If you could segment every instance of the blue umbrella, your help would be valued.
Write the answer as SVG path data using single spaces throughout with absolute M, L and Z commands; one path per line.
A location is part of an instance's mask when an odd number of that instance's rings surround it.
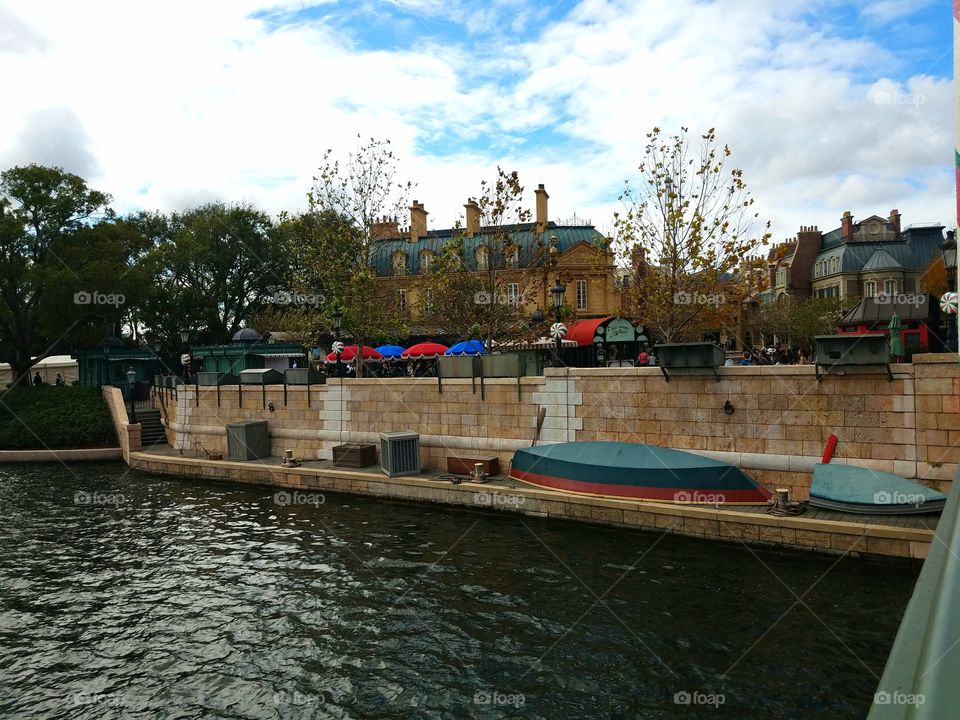
M 404 350 L 403 347 L 395 345 L 384 345 L 376 348 L 377 351 L 385 358 L 399 358 Z
M 454 356 L 473 355 L 486 354 L 486 351 L 481 341 L 475 340 L 462 341 L 449 348 L 444 354 L 448 356 Z

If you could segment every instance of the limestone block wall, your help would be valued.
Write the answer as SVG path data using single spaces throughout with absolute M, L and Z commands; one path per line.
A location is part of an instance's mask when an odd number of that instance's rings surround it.
M 267 419 L 276 456 L 289 449 L 303 459 L 329 458 L 333 446 L 347 441 L 378 442 L 379 432 L 411 429 L 421 434 L 421 461 L 426 468 L 446 468 L 446 456 L 497 455 L 505 468 L 516 449 L 533 444 L 540 408 L 546 411 L 538 442 L 606 440 L 649 443 L 697 452 L 736 464 L 769 487 L 788 486 L 801 498 L 807 495 L 811 473 L 831 433 L 840 438 L 834 462 L 855 464 L 919 479 L 946 490 L 960 461 L 960 423 L 956 406 L 960 384 L 955 356 L 931 355 L 915 357 L 916 364 L 894 365 L 892 382 L 882 370 L 863 368 L 817 380 L 812 366 L 720 367 L 717 375 L 673 372 L 668 383 L 658 368 L 549 369 L 545 377 L 528 377 L 517 380 L 486 380 L 481 398 L 480 385 L 469 380 L 444 380 L 442 393 L 435 379 L 341 379 L 311 388 L 308 406 L 306 387 L 289 387 L 285 405 L 282 386 L 269 386 L 264 396 L 259 387 L 244 386 L 241 402 L 237 386 L 221 387 L 219 408 L 216 387 L 200 387 L 199 403 L 192 387 L 180 389 L 168 435 L 173 446 L 194 449 L 198 440 L 208 451 L 225 452 L 225 424 L 244 420 Z M 734 412 L 723 412 L 728 400 Z
M 139 423 L 133 424 L 129 423 L 128 415 L 121 389 L 110 386 L 103 386 L 102 393 L 111 415 L 120 445 L 123 459 L 128 462 L 130 452 L 136 452 L 141 450 L 141 427 Z

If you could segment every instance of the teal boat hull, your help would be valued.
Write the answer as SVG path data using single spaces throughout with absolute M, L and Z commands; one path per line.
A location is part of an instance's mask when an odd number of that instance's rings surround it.
M 771 496 L 769 492 L 735 466 L 692 453 L 644 444 L 609 442 L 574 442 L 538 446 L 515 451 L 510 476 L 527 483 L 548 489 L 590 496 L 692 504 L 767 504 Z
M 921 514 L 942 512 L 947 496 L 928 487 L 892 474 L 853 466 L 837 464 L 817 464 L 814 469 L 809 504 L 813 507 L 860 514 Z

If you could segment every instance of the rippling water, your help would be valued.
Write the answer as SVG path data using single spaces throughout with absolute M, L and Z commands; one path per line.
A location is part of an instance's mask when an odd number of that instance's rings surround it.
M 176 480 L 131 472 L 121 465 L 0 467 L 0 717 L 29 718 L 688 718 L 862 718 L 868 707 L 917 573 L 909 564 L 758 551 L 738 545 L 328 494 L 323 504 L 278 506 L 271 490 Z

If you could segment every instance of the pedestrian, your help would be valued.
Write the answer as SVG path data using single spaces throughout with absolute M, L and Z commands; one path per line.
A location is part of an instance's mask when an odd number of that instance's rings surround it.
M 649 363 L 649 355 L 645 350 L 641 350 L 638 356 L 638 366 L 647 366 Z
M 33 380 L 33 385 L 35 386 L 39 386 L 43 384 L 43 380 L 38 370 L 34 375 Z
M 648 358 L 648 365 L 651 366 L 656 366 L 657 364 L 657 359 L 654 353 L 650 351 Z
M 61 374 L 57 372 L 55 380 L 55 385 L 58 386 L 64 386 L 65 382 Z
M 740 364 L 742 366 L 748 366 L 753 364 L 753 360 L 752 356 L 750 352 L 745 350 L 742 354 L 742 358 Z

